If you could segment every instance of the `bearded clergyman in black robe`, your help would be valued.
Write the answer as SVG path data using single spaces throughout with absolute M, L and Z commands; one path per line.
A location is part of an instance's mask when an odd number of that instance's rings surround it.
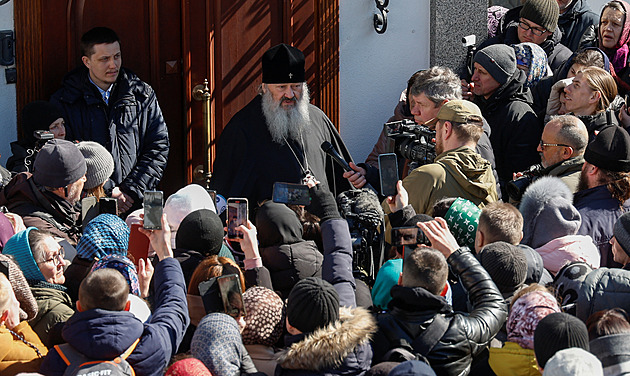
M 217 155 L 214 163 L 210 187 L 226 198 L 235 197 L 246 197 L 251 210 L 259 203 L 272 197 L 273 183 L 278 182 L 301 184 L 306 176 L 312 176 L 332 191 L 335 195 L 350 189 L 350 184 L 342 177 L 343 169 L 321 150 L 321 143 L 329 141 L 346 161 L 351 162 L 350 155 L 340 136 L 329 118 L 318 108 L 310 103 L 308 88 L 305 81 L 304 54 L 297 48 L 282 43 L 268 50 L 262 57 L 263 81 L 258 95 L 232 118 L 223 131 L 217 145 Z

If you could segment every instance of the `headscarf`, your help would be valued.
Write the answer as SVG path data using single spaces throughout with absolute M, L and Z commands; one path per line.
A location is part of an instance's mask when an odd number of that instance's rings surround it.
M 260 243 L 260 247 L 265 247 L 297 243 L 303 241 L 303 227 L 296 214 L 289 208 L 285 205 L 270 201 L 266 201 L 258 210 L 256 216 L 255 224 L 258 231 L 258 238 Z
M 527 66 L 527 79 L 525 83 L 525 87 L 533 87 L 541 79 L 547 76 L 548 69 L 547 56 L 544 50 L 539 45 L 532 43 L 522 43 L 518 44 L 512 45 L 515 51 L 517 62 L 517 66 Z
M 128 243 L 129 239 L 130 229 L 122 219 L 112 214 L 100 214 L 88 223 L 83 232 L 83 234 L 78 243 L 76 248 L 78 257 L 89 260 L 100 259 L 109 254 L 115 254 L 123 256 L 127 256 Z
M 194 358 L 187 358 L 178 361 L 172 364 L 166 371 L 165 376 L 212 376 L 212 375 L 205 365 L 199 360 Z
M 96 261 L 91 268 L 91 272 L 105 268 L 117 269 L 125 278 L 129 286 L 129 292 L 140 297 L 140 288 L 137 271 L 135 265 L 125 256 L 114 254 L 109 254 Z
M 261 344 L 267 346 L 273 346 L 279 339 L 282 333 L 284 323 L 283 316 L 283 300 L 273 291 L 264 287 L 256 286 L 245 291 L 243 298 L 246 314 L 244 318 L 246 325 L 243 331 L 242 336 L 244 344 Z
M 627 64 L 628 54 L 630 51 L 628 44 L 630 40 L 630 4 L 621 0 L 614 0 L 621 4 L 625 11 L 625 18 L 623 27 L 618 41 L 616 45 L 613 49 L 608 49 L 603 46 L 601 40 L 601 30 L 598 30 L 598 47 L 605 52 L 610 59 L 616 73 L 619 73 Z M 601 18 L 603 14 L 603 9 L 600 18 L 600 25 L 601 23 Z
M 233 376 L 238 373 L 241 367 L 241 361 L 246 351 L 242 342 L 241 336 L 238 325 L 235 319 L 230 316 L 223 313 L 212 313 L 207 315 L 202 319 L 194 333 L 191 343 L 191 352 L 194 357 L 202 361 L 212 374 L 218 376 Z
M 38 228 L 32 227 L 27 228 L 27 229 L 16 234 L 8 240 L 3 250 L 3 254 L 9 255 L 13 256 L 15 260 L 19 265 L 26 279 L 34 281 L 45 281 L 45 278 L 35 260 L 28 240 L 28 236 L 31 231 Z
M 508 335 L 508 341 L 515 342 L 525 349 L 534 349 L 534 333 L 539 321 L 551 313 L 560 312 L 560 309 L 556 300 L 552 294 L 542 291 L 533 291 L 523 295 L 516 300 L 511 309 L 507 321 L 506 328 Z

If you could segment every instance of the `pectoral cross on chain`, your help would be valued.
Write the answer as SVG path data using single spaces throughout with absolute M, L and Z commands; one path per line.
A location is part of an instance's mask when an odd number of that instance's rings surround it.
M 293 75 L 292 73 L 289 73 L 288 77 L 289 75 L 289 79 L 291 79 Z

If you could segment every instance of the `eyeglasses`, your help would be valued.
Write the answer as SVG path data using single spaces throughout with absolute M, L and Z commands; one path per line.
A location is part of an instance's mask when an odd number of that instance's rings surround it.
M 570 145 L 562 144 L 557 144 L 545 143 L 541 140 L 539 144 L 540 148 L 544 150 L 547 147 L 571 147 Z
M 525 31 L 531 30 L 532 33 L 537 36 L 542 36 L 547 30 L 534 27 L 531 26 L 523 21 L 519 21 L 518 26 Z
M 55 254 L 49 259 L 36 263 L 39 264 L 51 262 L 52 262 L 55 267 L 56 267 L 63 262 L 65 255 L 65 251 L 63 247 L 60 247 L 59 251 Z

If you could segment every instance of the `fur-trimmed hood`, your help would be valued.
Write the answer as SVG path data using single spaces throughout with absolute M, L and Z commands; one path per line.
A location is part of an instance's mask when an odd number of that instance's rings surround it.
M 301 340 L 278 352 L 276 356 L 278 363 L 282 368 L 296 370 L 321 371 L 327 369 L 334 369 L 340 367 L 351 353 L 360 345 L 369 345 L 369 341 L 378 328 L 375 319 L 366 309 L 359 307 L 353 309 L 340 307 L 340 320 L 325 327 L 308 334 Z M 371 362 L 371 356 L 367 361 L 367 368 Z

